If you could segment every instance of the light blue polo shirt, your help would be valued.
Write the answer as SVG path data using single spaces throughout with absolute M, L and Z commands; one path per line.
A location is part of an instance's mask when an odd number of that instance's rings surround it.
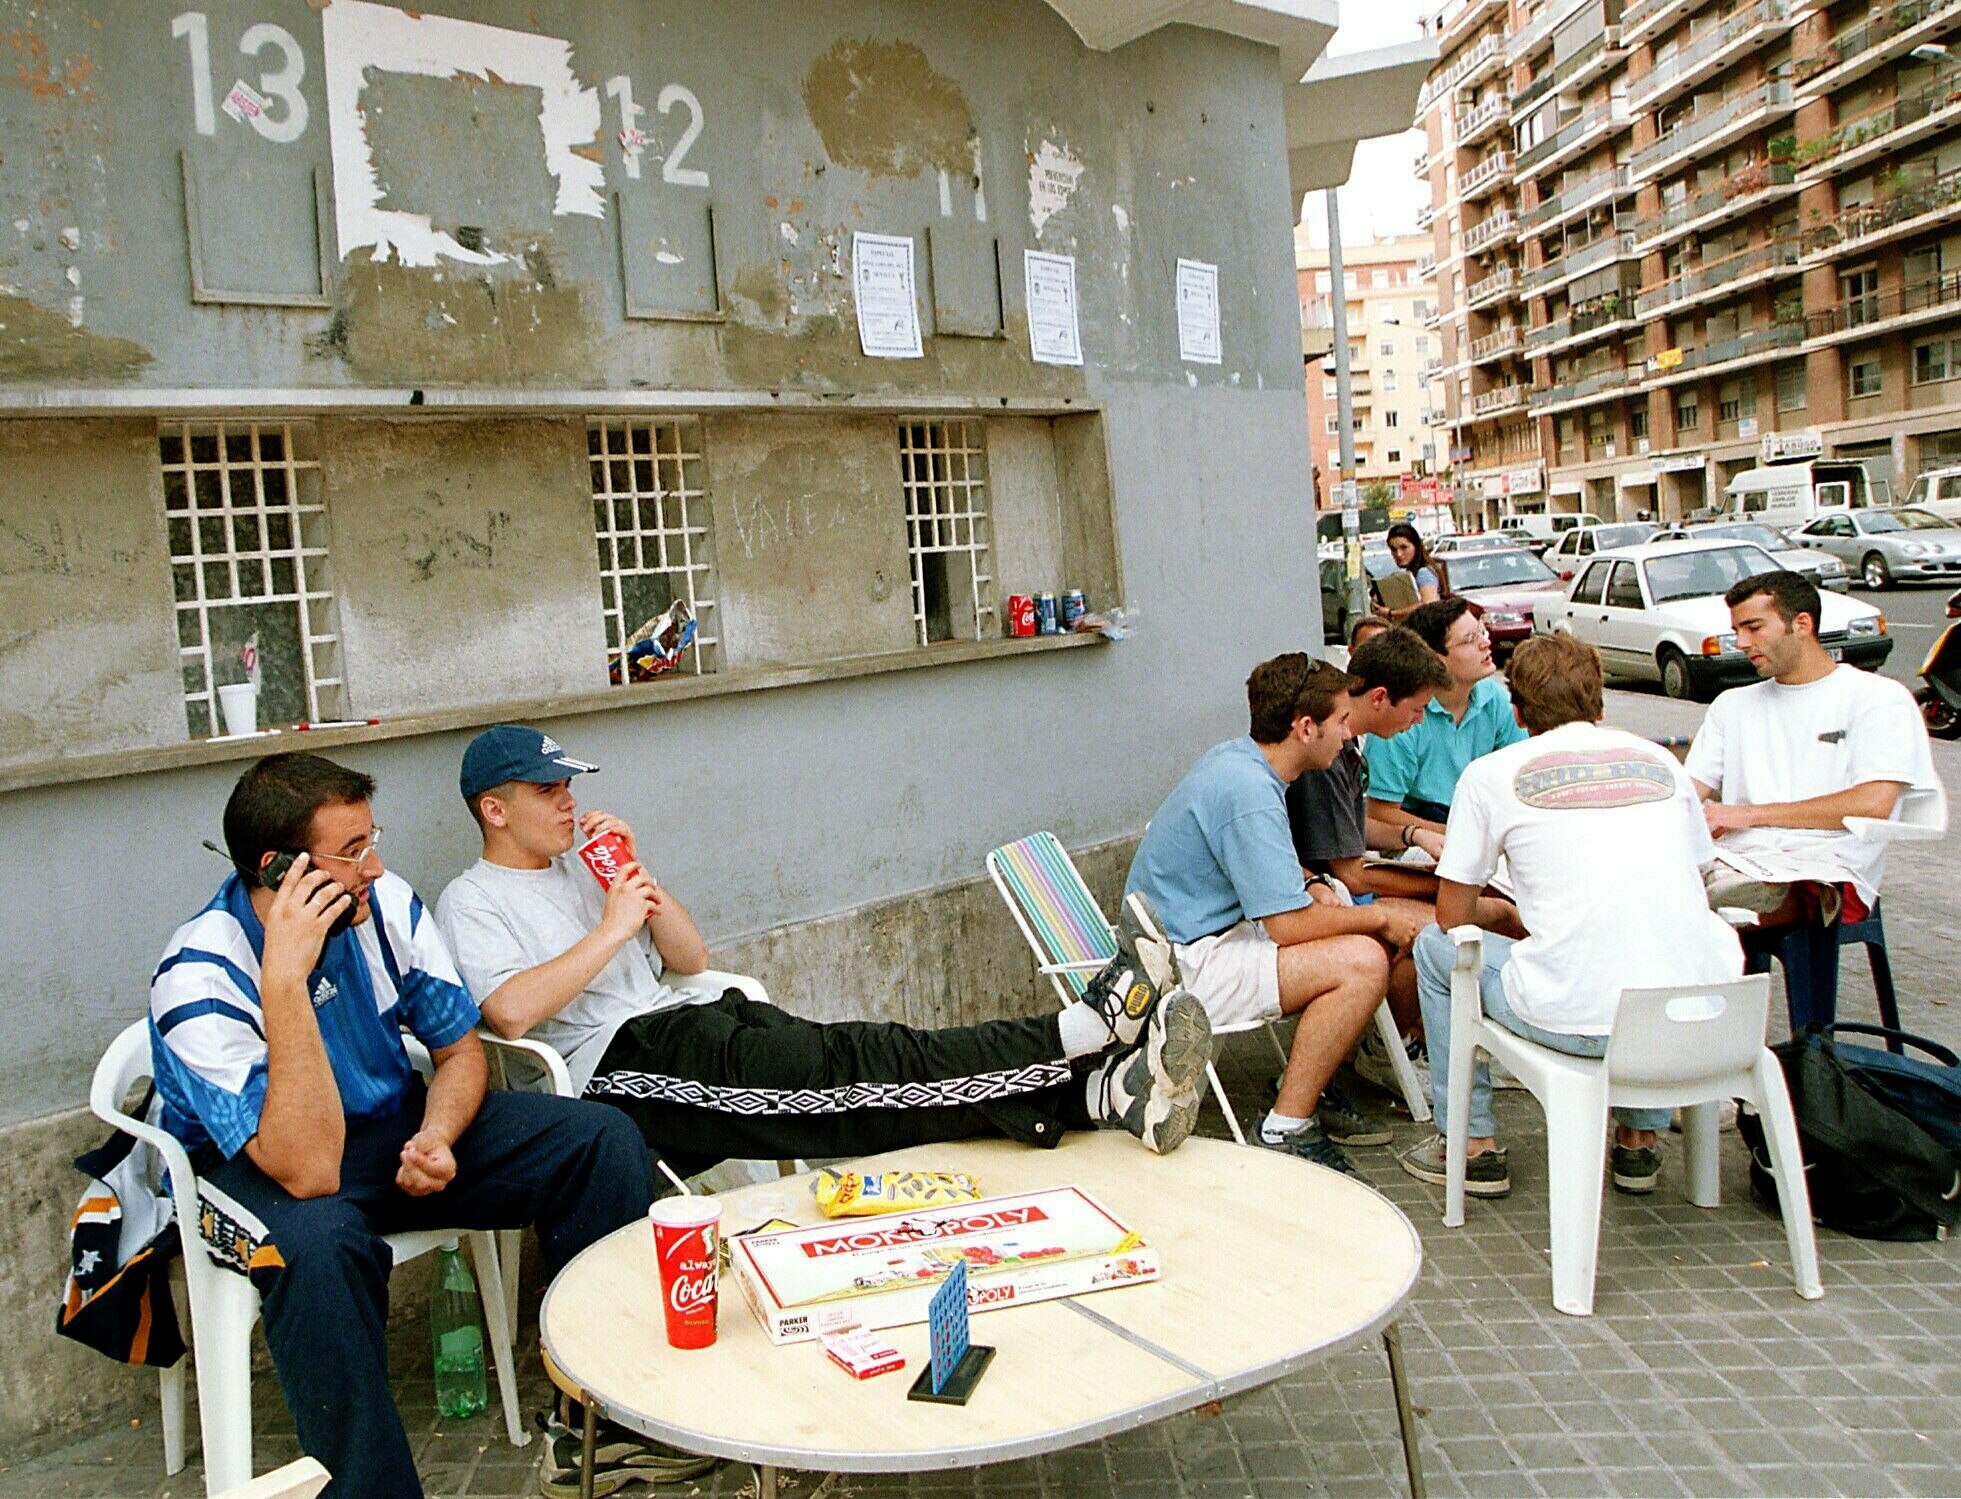
M 1370 798 L 1392 803 L 1415 799 L 1449 807 L 1461 774 L 1471 762 L 1492 751 L 1525 740 L 1529 735 L 1516 721 L 1509 692 L 1502 678 L 1495 674 L 1476 683 L 1461 721 L 1457 719 L 1433 696 L 1418 724 L 1392 737 L 1373 739 L 1367 748 Z
M 1285 802 L 1286 787 L 1250 735 L 1208 749 L 1177 785 L 1152 820 L 1131 865 L 1125 895 L 1140 891 L 1150 900 L 1171 940 L 1182 945 L 1226 930 L 1246 919 L 1257 919 L 1303 908 L 1308 902 L 1302 871 L 1294 850 Z

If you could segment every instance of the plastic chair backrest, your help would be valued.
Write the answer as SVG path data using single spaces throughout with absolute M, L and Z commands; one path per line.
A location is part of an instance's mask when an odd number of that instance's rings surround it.
M 1768 1012 L 1769 976 L 1755 975 L 1717 984 L 1622 990 L 1606 1053 L 1607 1074 L 1615 1082 L 1648 1085 L 1687 1083 L 1749 1069 L 1764 1047 Z
M 1065 850 L 1053 834 L 1044 830 L 994 850 L 987 858 L 1013 897 L 1031 936 L 1038 942 L 1048 963 L 1069 963 L 1107 960 L 1118 951 L 1114 934 Z M 1094 973 L 1072 972 L 1059 975 L 1074 995 L 1081 996 Z

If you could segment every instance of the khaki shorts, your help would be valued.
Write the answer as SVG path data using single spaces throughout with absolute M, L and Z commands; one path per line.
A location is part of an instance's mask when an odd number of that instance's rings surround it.
M 1242 921 L 1225 932 L 1174 947 L 1185 984 L 1203 1006 L 1214 1029 L 1251 1025 L 1279 1018 L 1282 1012 L 1278 985 L 1277 946 L 1258 921 Z

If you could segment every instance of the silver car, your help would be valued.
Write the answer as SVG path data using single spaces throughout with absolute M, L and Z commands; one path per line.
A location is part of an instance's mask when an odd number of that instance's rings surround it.
M 1816 587 L 1842 593 L 1850 591 L 1850 577 L 1845 563 L 1829 551 L 1797 549 L 1776 529 L 1760 522 L 1716 522 L 1674 526 L 1654 539 L 1659 540 L 1722 540 L 1746 542 L 1762 547 L 1780 567 L 1809 576 Z
M 1885 589 L 1897 582 L 1961 578 L 1961 528 L 1926 510 L 1901 508 L 1839 511 L 1818 517 L 1790 536 L 1802 547 L 1828 552 L 1856 570 L 1868 589 Z

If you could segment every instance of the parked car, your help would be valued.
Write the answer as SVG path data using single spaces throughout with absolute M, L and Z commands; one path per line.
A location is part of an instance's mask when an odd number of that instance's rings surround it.
M 1583 511 L 1568 513 L 1538 512 L 1514 515 L 1501 523 L 1500 529 L 1547 542 L 1555 540 L 1570 530 L 1601 523 L 1600 518 L 1592 512 Z
M 1723 687 L 1758 680 L 1754 666 L 1737 647 L 1723 594 L 1735 581 L 1777 568 L 1769 552 L 1753 544 L 1719 541 L 1654 541 L 1591 559 L 1564 595 L 1543 595 L 1534 605 L 1535 629 L 1540 633 L 1568 633 L 1595 646 L 1609 675 L 1660 681 L 1670 697 L 1704 700 Z M 1828 592 L 1821 596 L 1820 641 L 1833 657 L 1870 670 L 1882 665 L 1893 648 L 1882 613 L 1868 604 Z
M 1540 596 L 1565 592 L 1556 575 L 1543 561 L 1522 548 L 1486 548 L 1450 556 L 1448 568 L 1451 591 L 1466 598 L 1481 616 L 1492 642 L 1494 655 L 1502 659 L 1521 641 L 1533 634 L 1533 607 Z
M 1603 551 L 1639 544 L 1654 537 L 1660 528 L 1649 522 L 1625 522 L 1588 525 L 1566 531 L 1543 557 L 1563 581 L 1570 581 L 1587 559 Z
M 1514 545 L 1536 556 L 1542 556 L 1558 539 L 1553 536 L 1538 536 L 1529 532 L 1515 522 L 1502 523 L 1499 533 Z
M 1440 538 L 1428 547 L 1428 552 L 1434 556 L 1451 557 L 1463 553 L 1515 548 L 1515 544 L 1510 537 L 1500 532 L 1474 532 L 1456 534 Z
M 1850 575 L 1844 563 L 1829 552 L 1795 546 L 1781 531 L 1760 522 L 1720 522 L 1681 524 L 1658 534 L 1653 540 L 1725 540 L 1745 542 L 1762 547 L 1780 567 L 1807 575 L 1820 588 L 1843 593 L 1850 589 Z
M 1902 508 L 1918 508 L 1927 510 L 1945 520 L 1961 523 L 1961 466 L 1930 470 L 1918 476 L 1902 503 Z
M 1345 644 L 1352 621 L 1347 603 L 1345 552 L 1342 543 L 1327 543 L 1318 548 L 1318 570 L 1324 629 L 1324 641 Z M 1372 580 L 1396 569 L 1396 564 L 1386 547 L 1365 546 L 1362 553 L 1365 575 Z
M 1915 508 L 1840 512 L 1821 516 L 1790 535 L 1801 547 L 1828 552 L 1856 570 L 1867 588 L 1881 590 L 1899 582 L 1961 577 L 1961 528 L 1927 510 Z

